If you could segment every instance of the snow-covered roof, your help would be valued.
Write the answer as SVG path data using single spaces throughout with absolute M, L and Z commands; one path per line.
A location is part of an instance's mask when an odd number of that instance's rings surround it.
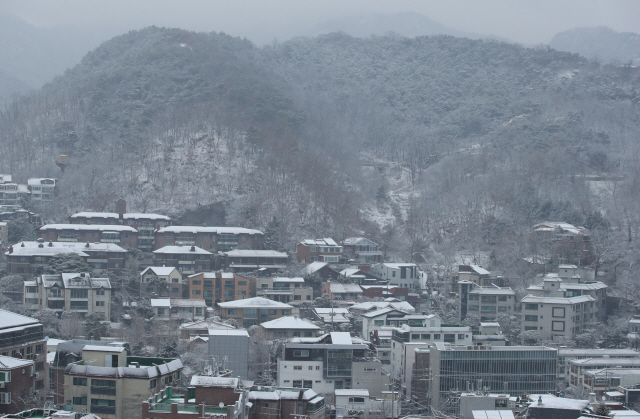
M 206 307 L 206 304 L 204 300 L 192 299 L 170 299 L 171 306 L 174 307 Z
M 135 232 L 136 234 L 137 230 L 133 228 L 128 226 L 118 225 L 105 225 L 89 224 L 91 225 L 83 224 L 47 224 L 40 227 L 39 230 L 43 231 L 50 230 L 57 230 L 94 231 L 96 230 L 104 232 L 106 231 L 121 232 Z
M 343 241 L 343 245 L 362 245 L 373 246 L 377 246 L 377 243 L 374 242 L 366 238 L 358 237 L 350 237 L 352 238 L 347 238 Z
M 546 222 L 537 224 L 533 226 L 534 231 L 548 232 L 552 232 L 559 228 L 563 230 L 572 234 L 580 235 L 588 233 L 586 228 L 582 227 L 577 227 L 571 224 L 563 222 L 554 222 L 548 221 Z
M 172 245 L 168 246 L 165 246 L 157 250 L 153 251 L 154 254 L 194 254 L 209 255 L 213 255 L 212 253 L 200 248 L 196 246 L 179 246 Z
M 537 395 L 539 394 L 528 395 L 531 402 L 529 406 L 531 408 L 546 408 L 555 409 L 578 410 L 582 410 L 589 406 L 589 400 L 582 400 L 570 399 L 562 397 L 557 397 L 553 395 L 545 394 Z M 542 398 L 542 404 L 538 406 L 538 399 Z
M 640 352 L 630 349 L 608 349 L 599 348 L 595 349 L 579 348 L 558 348 L 558 357 L 569 356 L 578 356 L 601 357 L 608 356 L 612 358 L 622 355 L 627 355 L 636 357 L 640 357 Z
M 587 302 L 596 301 L 592 296 L 580 296 L 567 298 L 557 297 L 544 297 L 528 295 L 521 299 L 521 303 L 536 303 L 559 304 L 575 304 Z
M 330 314 L 318 314 L 318 315 L 322 320 L 325 323 L 349 323 L 351 322 L 349 318 L 348 318 L 343 314 L 334 314 L 333 316 Z
M 11 183 L 12 181 L 12 175 L 8 174 L 0 174 L 0 183 Z
M 288 255 L 286 253 L 270 250 L 244 250 L 237 249 L 227 252 L 223 252 L 229 257 L 259 257 L 282 258 L 288 258 Z
M 0 333 L 4 333 L 6 329 L 23 326 L 29 326 L 38 325 L 39 321 L 33 318 L 14 313 L 0 308 Z
M 43 256 L 43 257 L 61 254 L 76 254 L 82 257 L 87 257 L 90 255 L 77 248 L 67 247 L 50 247 L 46 244 L 42 247 L 30 247 L 26 245 L 27 241 L 11 246 L 10 250 L 4 253 L 8 256 Z M 24 242 L 26 246 L 21 246 Z
M 195 234 L 199 233 L 220 234 L 245 234 L 264 235 L 260 230 L 250 229 L 239 227 L 213 227 L 191 226 L 171 226 L 158 229 L 156 233 L 190 233 Z
M 100 377 L 123 378 L 136 378 L 149 379 L 181 370 L 183 366 L 182 362 L 178 359 L 174 359 L 167 363 L 144 368 L 128 367 L 105 367 L 93 366 L 89 364 L 78 364 L 72 363 L 67 365 L 65 369 L 65 374 Z
M 496 287 L 482 287 L 478 286 L 468 292 L 471 294 L 498 295 L 515 295 L 515 292 L 511 288 L 505 287 L 500 288 Z
M 225 308 L 268 308 L 272 309 L 279 308 L 285 309 L 289 308 L 293 308 L 291 305 L 275 301 L 261 297 L 254 297 L 252 298 L 218 303 L 219 306 Z
M 514 415 L 513 411 L 509 410 L 472 410 L 473 419 L 514 419 Z
M 201 387 L 233 388 L 237 388 L 239 383 L 239 379 L 232 377 L 220 377 L 204 376 L 196 375 L 191 377 L 190 386 Z
M 80 212 L 68 217 L 73 219 L 80 218 L 102 218 L 119 219 L 120 215 L 118 213 L 106 212 Z M 123 219 L 137 219 L 156 220 L 160 220 L 171 221 L 170 217 L 163 215 L 158 214 L 136 213 L 123 213 Z
M 332 343 L 334 344 L 345 345 L 351 345 L 352 343 L 352 339 L 349 332 L 331 332 L 330 334 Z
M 124 347 L 104 346 L 90 345 L 86 345 L 83 349 L 83 351 L 98 352 L 107 352 L 120 353 L 125 351 L 127 349 Z
M 325 262 L 316 261 L 311 263 L 304 268 L 302 270 L 302 274 L 305 275 L 309 275 L 314 273 L 328 265 L 328 264 L 329 263 Z
M 319 327 L 312 323 L 297 317 L 290 316 L 286 316 L 266 322 L 260 324 L 260 326 L 266 329 L 296 329 L 319 330 Z
M 155 275 L 160 276 L 167 276 L 171 274 L 172 272 L 176 270 L 176 268 L 174 267 L 159 267 L 149 266 L 139 274 L 142 276 L 149 271 L 153 272 Z
M 369 390 L 367 389 L 335 389 L 335 396 L 356 396 L 369 397 Z
M 482 267 L 478 265 L 474 265 L 472 264 L 468 266 L 470 266 L 472 270 L 474 270 L 477 274 L 482 275 L 490 275 L 490 272 Z
M 287 277 L 276 277 L 272 279 L 274 283 L 303 283 L 305 282 L 303 278 L 301 277 L 295 277 L 291 278 Z
M 317 314 L 329 314 L 332 312 L 335 314 L 349 314 L 349 310 L 346 308 L 332 308 L 328 307 L 328 308 L 315 307 L 314 310 Z
M 166 298 L 162 299 L 150 299 L 151 308 L 152 307 L 171 307 L 171 303 L 170 299 Z
M 309 246 L 338 246 L 338 245 L 333 239 L 329 238 L 324 238 L 322 239 L 306 239 L 301 242 L 303 244 Z
M 332 282 L 330 285 L 330 289 L 332 294 L 355 293 L 363 293 L 362 289 L 359 285 L 355 284 L 347 284 Z
M 10 370 L 16 368 L 26 367 L 34 364 L 34 361 L 30 360 L 24 360 L 16 358 L 5 356 L 0 355 L 0 370 Z
M 384 262 L 386 263 L 382 263 L 381 265 L 386 267 L 395 269 L 399 269 L 402 267 L 416 267 L 418 266 L 414 263 L 390 263 Z
M 48 183 L 44 185 L 50 186 L 54 186 L 57 179 L 55 178 L 31 178 L 27 180 L 27 184 L 30 186 L 38 186 L 42 185 L 42 181 L 46 180 L 48 181 L 52 181 L 53 183 L 54 184 Z
M 485 327 L 500 327 L 500 324 L 497 322 L 482 322 L 481 321 L 480 326 Z
M 201 320 L 193 322 L 184 323 L 179 326 L 180 329 L 189 329 L 187 330 L 194 329 L 234 329 L 234 327 L 230 325 L 220 322 L 215 321 L 213 320 L 207 319 L 205 320 Z
M 388 307 L 407 312 L 415 312 L 415 308 L 409 303 L 405 301 L 399 301 L 395 298 L 394 301 L 380 301 L 357 303 L 350 307 L 351 310 L 368 311 L 374 308 L 379 309 L 386 308 Z
M 362 313 L 362 317 L 372 318 L 384 315 L 393 312 L 405 313 L 398 310 L 396 310 L 390 307 L 386 307 L 388 308 L 385 308 L 373 311 L 367 312 L 363 314 Z
M 48 242 L 44 241 L 41 243 L 37 241 L 24 241 L 13 246 L 13 254 L 17 255 L 32 256 L 46 256 L 63 253 L 75 253 L 81 256 L 88 256 L 89 254 L 83 252 L 102 252 L 125 253 L 128 251 L 113 243 L 103 243 L 99 242 L 95 243 L 73 242 Z
M 569 360 L 569 364 L 573 364 L 579 366 L 604 366 L 613 366 L 640 367 L 640 358 L 635 357 L 629 358 L 608 358 L 601 357 L 597 358 L 593 358 L 577 359 Z
M 560 290 L 596 290 L 608 288 L 608 286 L 600 281 L 590 283 L 578 283 L 580 284 L 572 283 L 564 283 L 560 285 Z
M 246 329 L 235 329 L 231 330 L 215 329 L 210 329 L 209 332 L 209 336 L 238 336 L 249 337 L 249 335 Z

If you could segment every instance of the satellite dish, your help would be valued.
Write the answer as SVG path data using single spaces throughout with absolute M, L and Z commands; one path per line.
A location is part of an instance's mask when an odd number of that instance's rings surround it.
M 221 408 L 224 408 L 225 405 L 224 402 L 221 401 L 219 404 L 220 409 Z

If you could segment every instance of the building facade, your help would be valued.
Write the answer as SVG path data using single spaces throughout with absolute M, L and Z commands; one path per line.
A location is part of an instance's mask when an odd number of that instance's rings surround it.
M 198 273 L 211 271 L 212 265 L 212 253 L 195 246 L 179 246 L 165 246 L 157 250 L 153 251 L 154 257 L 154 266 L 168 266 L 177 268 L 184 277 Z
M 245 299 L 251 297 L 252 282 L 254 279 L 244 277 L 231 272 L 204 272 L 190 276 L 187 280 L 188 286 L 188 295 L 190 299 L 195 299 L 204 300 L 208 307 L 214 307 L 216 303 Z
M 345 239 L 342 244 L 344 253 L 347 258 L 366 263 L 376 263 L 382 261 L 383 253 L 379 248 L 378 244 L 368 239 L 359 237 L 354 237 Z
M 37 231 L 38 237 L 46 241 L 56 242 L 57 241 L 64 242 L 101 243 L 111 243 L 128 248 L 138 248 L 138 231 L 132 227 L 119 225 L 103 225 L 63 224 L 47 224 L 40 227 Z
M 298 243 L 296 247 L 297 259 L 299 262 L 303 261 L 308 264 L 314 262 L 338 263 L 342 257 L 343 251 L 343 247 L 339 245 L 331 238 L 324 238 L 322 239 L 308 239 Z
M 221 318 L 226 319 L 235 319 L 241 327 L 247 328 L 253 325 L 256 325 L 283 317 L 291 315 L 292 306 L 288 304 L 274 301 L 261 297 L 255 297 L 246 299 L 219 303 L 220 313 Z
M 238 248 L 259 249 L 263 249 L 263 233 L 258 230 L 249 229 L 237 227 L 208 227 L 186 226 L 172 226 L 158 229 L 155 234 L 155 249 L 159 249 L 165 246 L 195 246 L 213 253 L 218 253 L 230 251 Z

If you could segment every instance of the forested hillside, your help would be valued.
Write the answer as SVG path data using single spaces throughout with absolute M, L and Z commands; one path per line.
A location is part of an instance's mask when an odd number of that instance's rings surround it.
M 441 36 L 410 38 L 392 36 L 361 39 L 337 33 L 258 48 L 247 41 L 215 33 L 207 34 L 151 27 L 114 38 L 85 56 L 81 63 L 37 92 L 21 98 L 1 112 L 0 125 L 0 171 L 18 176 L 61 176 L 54 162 L 58 154 L 69 154 L 71 163 L 60 180 L 60 194 L 54 207 L 42 209 L 51 220 L 63 220 L 71 211 L 105 208 L 118 197 L 126 198 L 134 210 L 163 212 L 174 216 L 215 203 L 228 224 L 275 230 L 277 247 L 289 249 L 302 237 L 344 237 L 364 234 L 381 243 L 391 258 L 423 260 L 438 264 L 452 263 L 463 254 L 516 276 L 526 276 L 517 263 L 533 251 L 526 236 L 532 224 L 551 218 L 603 230 L 602 251 L 609 258 L 620 258 L 626 277 L 633 275 L 633 251 L 640 222 L 638 115 L 640 73 L 629 67 L 601 66 L 582 57 L 545 48 L 529 49 L 504 43 Z

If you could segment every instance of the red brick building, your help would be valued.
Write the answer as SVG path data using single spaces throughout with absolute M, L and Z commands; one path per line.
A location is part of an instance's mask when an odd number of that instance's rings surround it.
M 322 239 L 307 239 L 297 244 L 296 249 L 298 262 L 303 261 L 306 263 L 316 262 L 314 261 L 333 263 L 338 263 L 342 257 L 343 250 L 342 246 L 338 245 L 332 238 L 324 238 Z
M 251 298 L 252 280 L 230 272 L 205 272 L 190 276 L 188 279 L 188 298 L 193 299 L 203 299 L 208 307 L 213 307 L 215 303 Z
M 19 412 L 27 408 L 27 404 L 34 389 L 34 379 L 40 374 L 35 372 L 34 361 L 21 359 L 5 356 L 0 356 L 0 414 L 9 414 Z

